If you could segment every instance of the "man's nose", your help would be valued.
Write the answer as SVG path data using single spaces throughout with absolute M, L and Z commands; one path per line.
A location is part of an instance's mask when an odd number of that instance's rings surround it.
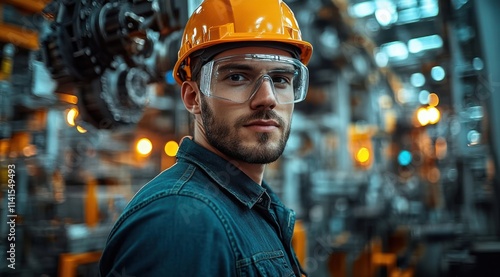
M 255 92 L 251 100 L 251 105 L 253 109 L 272 109 L 278 104 L 277 99 L 275 94 L 273 81 L 270 77 L 265 75 L 256 85 Z

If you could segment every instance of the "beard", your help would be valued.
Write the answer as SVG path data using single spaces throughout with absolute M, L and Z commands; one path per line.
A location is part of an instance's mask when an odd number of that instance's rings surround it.
M 206 102 L 202 98 L 201 103 L 202 112 L 201 116 L 207 139 L 210 144 L 228 157 L 233 159 L 242 161 L 247 163 L 258 164 L 266 164 L 276 161 L 282 154 L 286 145 L 290 132 L 290 128 L 291 122 L 288 124 L 272 110 L 265 110 L 256 112 L 248 116 L 244 116 L 237 119 L 233 126 L 228 122 L 222 118 L 216 119 L 213 111 Z M 277 121 L 284 130 L 277 142 L 273 141 L 271 133 L 257 133 L 257 145 L 251 146 L 245 146 L 243 143 L 245 139 L 237 134 L 237 130 L 247 122 L 256 119 L 271 119 Z

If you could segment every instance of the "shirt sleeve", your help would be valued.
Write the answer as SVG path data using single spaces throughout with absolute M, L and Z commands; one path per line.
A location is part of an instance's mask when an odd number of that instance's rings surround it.
M 157 199 L 139 207 L 133 212 L 125 213 L 124 218 L 109 237 L 99 265 L 100 276 L 140 277 L 144 276 L 236 276 L 235 268 L 236 262 L 227 231 L 215 207 L 208 202 L 189 196 L 172 195 Z

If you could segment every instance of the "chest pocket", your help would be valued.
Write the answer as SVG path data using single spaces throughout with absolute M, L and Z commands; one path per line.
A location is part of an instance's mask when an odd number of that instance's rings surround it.
M 258 253 L 249 258 L 242 259 L 237 262 L 237 266 L 238 272 L 240 277 L 268 277 L 295 276 L 292 269 L 285 259 L 284 252 L 280 250 L 276 251 Z

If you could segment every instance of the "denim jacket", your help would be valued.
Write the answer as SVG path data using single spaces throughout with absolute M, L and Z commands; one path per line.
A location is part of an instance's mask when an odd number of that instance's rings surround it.
M 265 182 L 260 186 L 233 165 L 212 152 L 198 145 L 190 139 L 185 139 L 179 148 L 176 164 L 155 177 L 136 194 L 117 221 L 108 238 L 99 266 L 100 276 L 140 277 L 145 276 L 187 276 L 243 276 L 300 276 L 304 273 L 299 264 L 291 245 L 291 241 L 295 220 L 295 213 L 283 205 Z

